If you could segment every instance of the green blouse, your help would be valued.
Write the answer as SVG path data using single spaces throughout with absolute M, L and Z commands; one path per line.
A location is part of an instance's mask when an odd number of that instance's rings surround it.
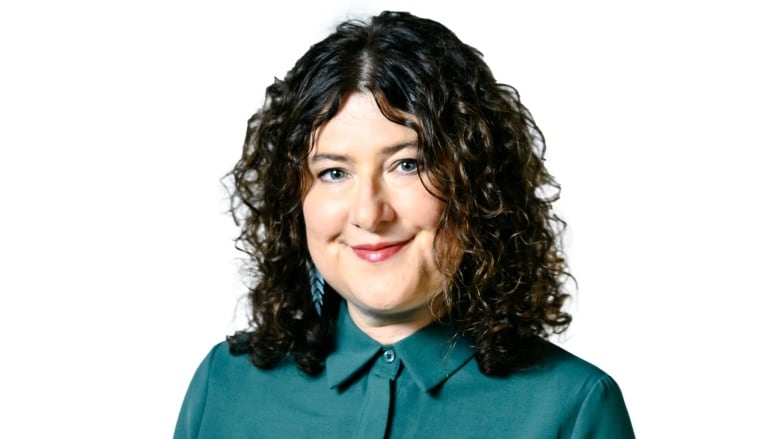
M 454 337 L 451 327 L 434 323 L 392 346 L 381 346 L 357 328 L 343 308 L 339 318 L 335 351 L 327 358 L 324 372 L 313 378 L 298 370 L 293 361 L 287 361 L 270 370 L 261 370 L 252 365 L 246 355 L 231 355 L 225 342 L 214 347 L 197 370 L 185 397 L 174 435 L 175 439 L 194 438 L 560 438 L 634 438 L 632 427 L 618 385 L 601 370 L 552 344 L 547 344 L 543 361 L 532 368 L 516 372 L 506 377 L 488 377 L 479 371 L 472 351 L 464 340 Z

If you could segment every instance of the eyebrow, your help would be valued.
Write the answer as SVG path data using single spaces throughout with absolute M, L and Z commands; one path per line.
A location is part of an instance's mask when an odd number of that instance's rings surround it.
M 381 150 L 382 155 L 389 156 L 394 154 L 404 149 L 412 147 L 417 149 L 418 145 L 416 140 L 414 141 L 409 141 L 385 147 Z M 349 160 L 348 156 L 339 154 L 323 153 L 317 153 L 309 159 L 311 163 L 328 160 L 344 162 L 348 162 Z

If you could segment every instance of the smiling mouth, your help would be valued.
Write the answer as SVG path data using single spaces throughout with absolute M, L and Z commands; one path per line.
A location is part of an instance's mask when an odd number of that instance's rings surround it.
M 382 262 L 390 258 L 400 251 L 410 240 L 400 242 L 371 244 L 352 246 L 351 247 L 353 251 L 359 258 L 372 263 L 377 263 Z

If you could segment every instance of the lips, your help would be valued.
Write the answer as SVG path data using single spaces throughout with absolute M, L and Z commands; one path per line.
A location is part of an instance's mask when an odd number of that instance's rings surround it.
M 410 240 L 400 242 L 367 244 L 352 246 L 351 247 L 353 251 L 359 258 L 372 263 L 382 262 L 390 258 L 400 251 Z

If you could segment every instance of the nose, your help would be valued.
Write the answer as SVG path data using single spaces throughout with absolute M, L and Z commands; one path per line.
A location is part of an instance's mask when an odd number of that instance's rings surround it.
M 370 178 L 358 182 L 355 187 L 354 196 L 350 212 L 350 221 L 352 225 L 370 232 L 376 232 L 385 224 L 391 222 L 395 217 L 395 212 L 388 199 L 388 195 L 387 190 L 379 179 Z

